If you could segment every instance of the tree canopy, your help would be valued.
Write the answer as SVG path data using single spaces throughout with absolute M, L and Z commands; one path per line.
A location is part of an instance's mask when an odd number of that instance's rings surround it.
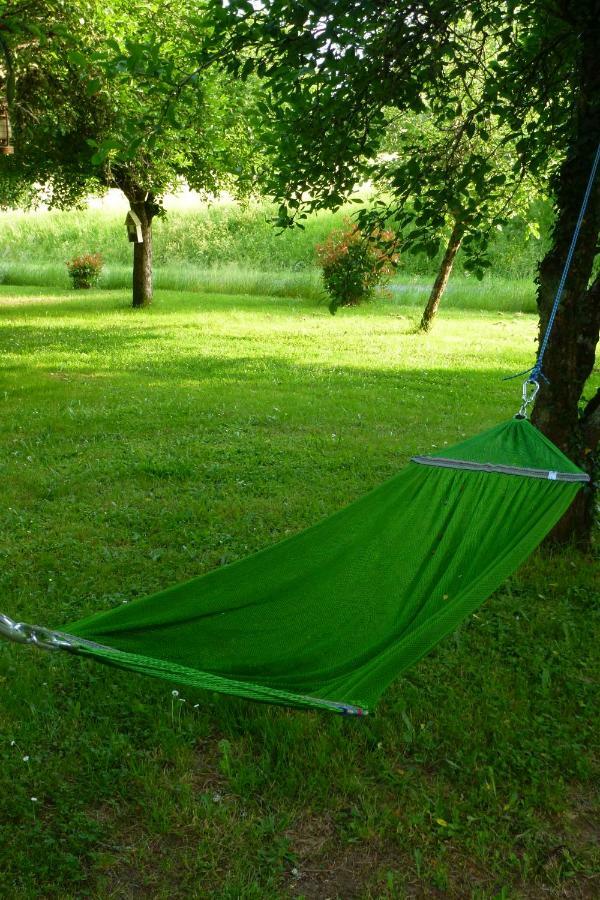
M 19 200 L 22 204 L 33 203 L 42 193 L 46 202 L 60 206 L 73 205 L 86 193 L 99 188 L 98 172 L 90 165 L 91 154 L 87 141 L 95 132 L 94 110 L 81 100 L 86 96 L 87 73 L 71 61 L 69 53 L 77 41 L 81 41 L 93 7 L 85 1 L 74 5 L 51 0 L 0 0 L 0 94 L 6 95 L 16 151 L 13 156 L 0 158 L 0 206 L 9 206 Z
M 433 108 L 424 113 L 393 114 L 379 154 L 372 162 L 371 179 L 380 191 L 374 204 L 360 210 L 358 217 L 364 230 L 394 227 L 404 252 L 424 252 L 433 258 L 445 244 L 438 273 L 421 321 L 423 331 L 430 328 L 449 278 L 457 251 L 463 247 L 464 269 L 481 278 L 490 265 L 487 250 L 494 232 L 516 216 L 536 230 L 533 201 L 539 196 L 538 178 L 534 179 L 524 169 L 515 167 L 515 149 L 505 130 L 492 119 L 485 136 L 469 127 L 470 96 L 465 93 L 454 117 L 449 119 L 447 113 L 441 115 Z

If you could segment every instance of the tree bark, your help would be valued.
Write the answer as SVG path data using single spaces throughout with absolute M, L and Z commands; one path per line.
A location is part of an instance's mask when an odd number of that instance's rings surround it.
M 152 210 L 148 208 L 150 204 L 145 200 L 140 202 L 131 202 L 131 209 L 137 216 L 141 223 L 142 242 L 133 244 L 132 302 L 134 308 L 146 307 L 151 304 L 153 296 L 153 271 L 152 262 L 153 256 L 152 233 L 152 220 L 154 216 Z
M 600 274 L 590 286 L 600 230 L 600 176 L 597 176 L 579 238 L 551 337 L 543 362 L 543 369 L 548 382 L 542 382 L 532 418 L 533 423 L 574 461 L 591 474 L 593 483 L 581 491 L 575 502 L 553 531 L 549 539 L 556 543 L 572 543 L 589 549 L 595 514 L 594 472 L 597 466 L 600 431 L 600 398 L 597 394 L 582 411 L 580 407 L 583 389 L 593 369 L 600 328 Z M 600 65 L 600 31 L 595 21 L 584 28 L 573 138 L 555 184 L 556 214 L 551 248 L 539 266 L 537 301 L 540 317 L 540 338 L 544 334 L 576 222 L 600 135 Z
M 426 332 L 430 330 L 439 307 L 440 302 L 448 283 L 456 256 L 461 245 L 464 232 L 464 226 L 456 220 L 451 234 L 436 278 L 429 298 L 423 313 L 420 324 L 420 330 Z
M 114 184 L 123 192 L 129 202 L 132 211 L 141 222 L 142 242 L 133 244 L 132 299 L 132 307 L 137 308 L 145 307 L 151 304 L 153 296 L 153 259 L 152 222 L 154 218 L 161 210 L 161 205 L 153 193 L 148 191 L 136 181 L 124 167 L 114 167 L 111 172 L 109 184 Z

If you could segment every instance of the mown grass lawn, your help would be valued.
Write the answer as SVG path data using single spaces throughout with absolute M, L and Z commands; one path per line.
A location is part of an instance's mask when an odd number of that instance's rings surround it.
M 183 689 L 173 698 L 170 685 L 71 658 L 1 643 L 0 650 L 0 895 L 8 897 L 306 898 L 429 897 L 482 898 L 598 897 L 597 773 L 598 571 L 594 561 L 571 554 L 537 555 L 463 627 L 389 691 L 375 714 L 365 721 L 273 708 Z M 132 312 L 125 292 L 73 292 L 0 286 L 2 531 L 1 612 L 52 627 L 163 587 L 243 556 L 318 520 L 395 473 L 407 458 L 475 433 L 516 412 L 521 384 L 501 379 L 531 364 L 536 328 L 533 316 L 451 309 L 427 338 L 413 333 L 419 309 L 383 302 L 331 318 L 325 308 L 300 300 L 161 292 L 152 310 Z

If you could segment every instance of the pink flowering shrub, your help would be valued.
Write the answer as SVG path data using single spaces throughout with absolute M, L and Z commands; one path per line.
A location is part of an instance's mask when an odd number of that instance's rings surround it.
M 368 235 L 362 233 L 357 226 L 349 224 L 343 229 L 333 231 L 323 244 L 316 246 L 317 259 L 322 271 L 323 282 L 330 298 L 329 309 L 333 315 L 340 306 L 355 306 L 373 299 L 377 287 L 388 281 L 398 263 L 398 255 L 394 250 L 394 234 L 386 230 Z
M 101 255 L 97 253 L 93 254 L 85 254 L 73 258 L 65 263 L 74 289 L 89 289 L 97 284 L 104 263 Z

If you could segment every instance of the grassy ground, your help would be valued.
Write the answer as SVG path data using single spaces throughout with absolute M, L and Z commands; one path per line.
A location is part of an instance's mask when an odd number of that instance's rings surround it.
M 569 553 L 553 557 L 537 555 L 450 639 L 390 689 L 374 717 L 362 721 L 270 708 L 186 690 L 173 699 L 169 685 L 73 659 L 3 644 L 0 648 L 0 796 L 0 893 L 3 897 L 312 898 L 597 898 L 597 770 L 598 572 L 594 562 Z M 4 489 L 0 581 L 3 612 L 52 626 L 139 596 L 246 554 L 318 520 L 391 475 L 414 453 L 427 452 L 494 424 L 515 412 L 520 384 L 500 380 L 531 363 L 536 326 L 533 316 L 447 309 L 431 337 L 413 334 L 418 311 L 397 301 L 332 316 L 308 301 L 161 291 L 152 310 L 132 312 L 126 292 L 73 292 L 0 286 L 0 339 L 2 347 L 0 458 Z

